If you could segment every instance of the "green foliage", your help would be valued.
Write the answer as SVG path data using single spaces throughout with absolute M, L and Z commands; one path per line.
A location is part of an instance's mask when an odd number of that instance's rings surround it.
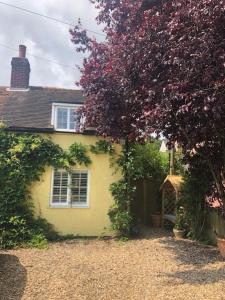
M 74 143 L 69 147 L 69 151 L 68 155 L 70 163 L 70 164 L 74 164 L 79 163 L 77 164 L 88 166 L 90 163 L 91 165 L 91 160 L 89 156 L 87 155 L 88 147 L 84 145 L 76 143 Z
M 128 211 L 121 210 L 118 206 L 115 205 L 111 207 L 108 213 L 109 216 L 112 223 L 112 229 L 118 232 L 119 234 L 120 235 L 125 236 L 129 236 L 129 229 L 132 219 Z
M 110 189 L 111 193 L 114 198 L 116 203 L 117 203 L 123 207 L 126 207 L 126 199 L 127 183 L 123 180 L 119 180 L 119 181 L 112 184 L 111 183 Z
M 70 148 L 68 152 L 63 151 L 60 147 L 49 140 L 45 139 L 38 135 L 25 133 L 14 133 L 5 130 L 4 126 L 1 126 L 0 131 L 0 199 L 0 248 L 11 248 L 26 244 L 36 246 L 41 246 L 45 245 L 47 239 L 51 240 L 57 238 L 57 234 L 52 227 L 46 220 L 40 219 L 35 219 L 33 211 L 32 201 L 30 193 L 30 187 L 33 182 L 39 180 L 44 171 L 47 166 L 52 166 L 55 168 L 62 168 L 69 169 L 71 165 L 78 163 L 87 165 L 91 162 L 87 154 L 87 148 L 79 144 L 74 143 Z
M 39 248 L 45 248 L 47 245 L 47 241 L 50 235 L 52 238 L 54 233 L 54 238 L 58 237 L 58 235 L 53 229 L 51 225 L 47 223 L 47 221 L 43 219 L 36 219 L 38 220 L 33 219 L 28 221 L 28 220 L 19 216 L 12 216 L 8 218 L 1 218 L 0 227 L 0 248 L 8 249 L 27 244 L 26 245 Z
M 132 218 L 129 212 L 129 201 L 132 197 L 132 193 L 134 192 L 134 188 L 132 189 L 125 180 L 121 180 L 119 181 L 114 183 L 110 186 L 110 190 L 114 199 L 115 203 L 114 204 L 110 209 L 108 214 L 110 218 L 112 225 L 112 229 L 117 231 L 120 235 L 124 236 L 128 236 L 129 235 L 130 227 L 132 220 Z
M 37 248 L 42 249 L 43 249 L 47 248 L 48 244 L 48 241 L 44 235 L 40 233 L 39 234 L 35 234 L 35 232 L 32 236 L 32 237 L 28 243 L 27 242 L 28 246 Z
M 175 175 L 179 175 L 183 176 L 185 173 L 184 159 L 184 156 L 182 152 L 182 149 L 177 149 L 179 150 L 175 151 L 174 158 L 174 173 Z
M 145 179 L 150 178 L 154 178 L 154 181 L 161 184 L 163 180 L 168 172 L 168 158 L 164 154 L 159 152 L 160 146 L 160 141 L 156 141 L 144 144 L 134 144 L 131 154 L 132 158 L 132 168 L 128 168 L 130 172 L 132 169 L 132 176 L 133 180 Z
M 156 140 L 146 144 L 134 144 L 124 145 L 121 153 L 117 161 L 118 168 L 122 174 L 123 179 L 111 185 L 110 189 L 115 202 L 115 204 L 110 208 L 109 215 L 113 229 L 118 231 L 122 235 L 127 236 L 131 232 L 131 228 L 135 223 L 134 217 L 132 216 L 131 209 L 131 204 L 134 198 L 137 180 L 141 180 L 149 178 L 153 178 L 158 191 L 168 171 L 168 158 L 159 152 L 161 142 Z
M 113 155 L 115 152 L 114 146 L 108 141 L 104 140 L 100 140 L 98 141 L 97 141 L 95 145 L 91 145 L 90 147 L 90 151 L 95 154 L 106 154 Z
M 27 221 L 23 218 L 20 216 L 10 216 L 7 218 L 6 216 L 2 216 L 2 213 L 0 216 L 0 248 L 12 248 L 18 245 L 25 243 L 29 240 L 31 236 L 30 231 L 27 225 Z
M 212 185 L 213 180 L 205 162 L 200 157 L 196 157 L 192 159 L 192 164 L 187 171 L 184 176 L 184 182 L 182 186 L 181 197 L 180 201 L 185 211 L 185 217 L 188 228 L 188 236 L 194 239 L 199 239 L 201 238 L 207 213 L 205 198 L 207 194 L 210 190 Z
M 185 213 L 183 207 L 179 206 L 176 209 L 176 222 L 174 228 L 178 230 L 183 230 L 187 228 L 186 218 L 185 217 Z

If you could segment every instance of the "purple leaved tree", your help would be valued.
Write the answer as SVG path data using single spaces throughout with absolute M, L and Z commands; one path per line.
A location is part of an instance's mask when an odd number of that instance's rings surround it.
M 225 29 L 225 0 L 169 0 L 165 1 L 139 0 L 90 0 L 99 9 L 98 22 L 104 24 L 106 37 L 105 42 L 98 42 L 94 39 L 88 38 L 85 31 L 78 25 L 75 29 L 71 30 L 72 40 L 77 46 L 78 51 L 89 51 L 89 56 L 84 61 L 80 83 L 87 98 L 85 111 L 88 124 L 97 127 L 98 133 L 104 136 L 110 136 L 116 140 L 126 137 L 130 141 L 146 140 L 152 132 L 161 133 L 172 142 L 176 141 L 182 146 L 187 159 L 197 154 L 205 160 L 215 182 L 219 194 L 225 205 L 225 191 L 223 186 L 225 173 Z

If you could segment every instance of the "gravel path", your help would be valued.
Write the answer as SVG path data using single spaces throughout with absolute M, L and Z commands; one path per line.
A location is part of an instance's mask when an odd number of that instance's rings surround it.
M 72 299 L 100 300 L 127 299 L 138 300 L 143 299 L 156 300 L 160 299 L 183 300 L 187 299 L 196 300 L 225 299 L 225 261 L 219 255 L 215 248 L 200 246 L 192 242 L 184 240 L 174 240 L 167 232 L 154 229 L 147 233 L 143 238 L 126 242 L 91 240 L 78 240 L 52 244 L 47 250 L 27 249 L 22 249 L 10 251 L 0 251 L 0 300 L 7 300 L 32 299 L 38 300 L 57 299 L 63 300 Z

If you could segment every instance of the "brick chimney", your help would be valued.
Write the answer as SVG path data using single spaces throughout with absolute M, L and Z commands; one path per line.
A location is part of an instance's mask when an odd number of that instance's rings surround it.
M 19 57 L 13 57 L 11 63 L 12 68 L 11 73 L 11 80 L 10 89 L 13 90 L 27 90 L 30 88 L 29 87 L 30 65 L 28 60 L 26 57 L 26 46 L 22 45 L 19 45 Z

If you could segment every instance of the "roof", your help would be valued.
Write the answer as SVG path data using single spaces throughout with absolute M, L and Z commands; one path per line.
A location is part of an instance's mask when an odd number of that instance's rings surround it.
M 164 181 L 160 188 L 160 190 L 168 183 L 170 183 L 172 185 L 176 192 L 179 192 L 181 189 L 181 184 L 183 183 L 183 179 L 182 176 L 174 175 L 168 175 Z
M 30 87 L 30 91 L 7 91 L 7 87 L 0 87 L 0 121 L 4 123 L 11 129 L 17 130 L 38 131 L 53 131 L 53 127 L 51 123 L 52 103 L 84 104 L 84 98 L 80 90 L 65 89 L 42 87 Z

